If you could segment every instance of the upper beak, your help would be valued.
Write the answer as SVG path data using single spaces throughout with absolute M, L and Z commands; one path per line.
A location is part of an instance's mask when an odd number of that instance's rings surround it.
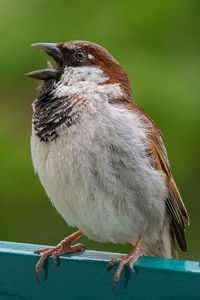
M 32 46 L 38 48 L 54 58 L 57 63 L 59 63 L 63 62 L 64 58 L 63 59 L 63 55 L 60 49 L 59 44 L 53 43 L 34 43 L 36 44 L 32 44 Z
M 42 80 L 47 80 L 52 78 L 56 78 L 58 76 L 59 70 L 62 66 L 64 61 L 64 57 L 61 51 L 59 44 L 53 43 L 34 43 L 36 44 L 32 44 L 32 46 L 38 48 L 54 58 L 57 63 L 57 69 L 53 69 L 52 65 L 48 62 L 47 64 L 48 68 L 47 69 L 30 72 L 24 75 L 26 75 L 26 76 Z

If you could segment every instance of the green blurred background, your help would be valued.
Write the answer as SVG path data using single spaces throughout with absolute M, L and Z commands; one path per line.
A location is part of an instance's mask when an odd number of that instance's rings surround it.
M 1 240 L 55 245 L 63 238 L 75 229 L 69 228 L 50 203 L 33 169 L 30 152 L 31 118 L 31 104 L 37 94 L 38 81 L 24 77 L 24 73 L 45 67 L 47 56 L 36 49 L 30 47 L 30 43 L 41 42 L 59 42 L 77 39 L 86 40 L 98 43 L 110 51 L 128 72 L 132 81 L 134 99 L 157 123 L 164 134 L 172 171 L 189 213 L 191 220 L 191 225 L 187 228 L 186 233 L 188 244 L 188 253 L 180 253 L 181 258 L 198 260 L 200 251 L 200 229 L 199 222 L 200 203 L 199 198 L 200 144 L 199 137 L 200 121 L 199 117 L 200 103 L 200 2 L 192 0 L 144 1 L 120 1 L 114 0 L 84 1 L 10 0 L 0 0 L 0 35 L 1 39 L 0 56 L 1 61 L 0 68 L 1 95 L 0 100 L 0 138 L 1 142 L 0 153 L 1 170 L 0 185 L 1 206 L 0 211 L 1 228 L 0 235 Z M 82 237 L 82 242 L 86 244 L 88 248 L 109 251 L 126 252 L 132 249 L 130 245 L 99 244 Z

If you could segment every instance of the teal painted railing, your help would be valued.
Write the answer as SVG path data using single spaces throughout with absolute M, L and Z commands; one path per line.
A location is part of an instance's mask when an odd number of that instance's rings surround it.
M 50 256 L 40 275 L 41 282 L 36 281 L 35 274 L 35 264 L 37 263 L 39 256 L 34 254 L 33 251 L 44 246 L 4 242 L 0 242 L 0 300 L 12 300 L 16 299 L 29 300 L 69 300 L 82 300 L 93 299 L 91 300 L 107 299 L 111 300 L 142 299 L 148 300 L 153 299 L 200 299 L 200 271 L 199 262 L 164 259 L 148 257 L 143 257 L 135 264 L 136 276 L 131 272 L 127 266 L 122 272 L 120 282 L 117 283 L 115 293 L 112 289 L 112 280 L 116 266 L 109 272 L 106 271 L 106 267 L 109 260 L 114 257 L 121 256 L 121 254 L 103 252 L 89 251 L 73 254 L 63 256 L 59 258 L 59 268 L 55 267 Z

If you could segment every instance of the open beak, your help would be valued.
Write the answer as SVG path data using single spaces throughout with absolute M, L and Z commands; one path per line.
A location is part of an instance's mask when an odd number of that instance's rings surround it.
M 57 67 L 55 70 L 52 65 L 48 60 L 47 63 L 47 69 L 39 70 L 27 73 L 26 76 L 42 80 L 46 80 L 50 79 L 55 78 L 58 76 L 60 68 L 63 66 L 64 58 L 62 52 L 61 52 L 59 44 L 53 43 L 35 43 L 37 44 L 32 44 L 32 46 L 38 48 L 49 55 L 53 57 L 57 63 Z

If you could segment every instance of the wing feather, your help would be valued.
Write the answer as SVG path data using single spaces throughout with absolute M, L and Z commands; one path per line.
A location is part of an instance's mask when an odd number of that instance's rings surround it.
M 147 147 L 146 153 L 148 153 L 148 156 L 151 156 L 151 166 L 160 171 L 166 178 L 169 190 L 169 198 L 166 199 L 166 207 L 172 221 L 172 228 L 177 240 L 180 247 L 183 251 L 186 251 L 185 226 L 186 221 L 189 226 L 189 217 L 186 209 L 182 199 L 172 175 L 170 171 L 169 164 L 166 151 L 164 144 L 164 138 L 162 133 L 157 126 L 153 120 L 134 102 L 127 104 L 127 108 L 133 111 L 138 114 L 141 120 L 146 128 L 147 132 L 147 140 L 143 141 L 146 143 Z

